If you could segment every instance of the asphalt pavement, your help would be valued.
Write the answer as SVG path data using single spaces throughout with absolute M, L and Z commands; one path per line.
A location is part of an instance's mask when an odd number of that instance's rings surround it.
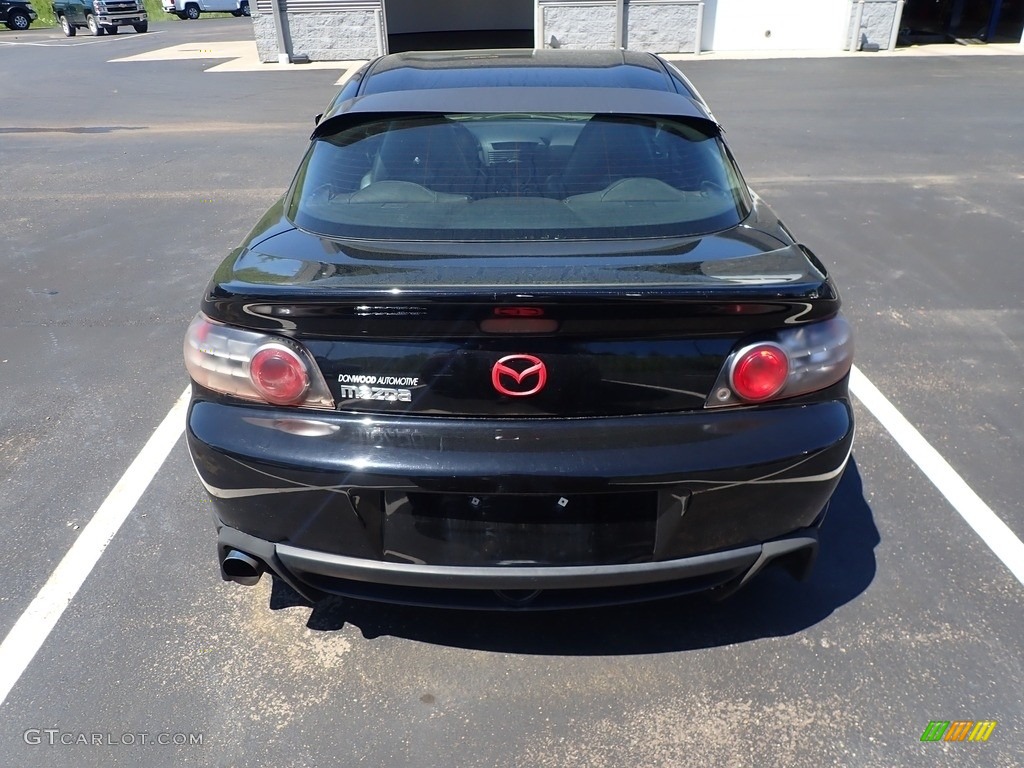
M 1024 763 L 1023 587 L 868 409 L 859 404 L 856 448 L 823 530 L 820 558 L 808 583 L 771 571 L 724 604 L 691 597 L 623 608 L 544 614 L 479 614 L 330 600 L 310 610 L 266 578 L 251 590 L 219 581 L 211 511 L 180 439 L 0 707 L 0 766 L 532 766 L 607 768 L 630 766 L 1018 766 Z M 317 114 L 334 94 L 340 72 L 329 68 L 207 73 L 216 58 L 113 61 L 187 43 L 206 46 L 252 38 L 246 18 L 155 24 L 150 34 L 66 40 L 53 30 L 0 34 L 0 191 L 0 639 L 13 629 L 188 383 L 180 357 L 183 333 L 214 268 L 288 185 Z M 1024 538 L 1020 469 L 1024 464 L 1024 191 L 1024 93 L 1019 56 L 873 58 L 865 54 L 823 59 L 684 60 L 681 65 L 712 106 L 750 183 L 835 274 L 857 334 L 857 366 L 1015 534 Z M 987 742 L 921 742 L 929 721 L 997 721 Z

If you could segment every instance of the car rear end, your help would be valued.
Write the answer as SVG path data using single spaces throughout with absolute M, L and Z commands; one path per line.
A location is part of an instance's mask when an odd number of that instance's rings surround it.
M 233 549 L 253 555 L 298 588 L 425 602 L 451 602 L 455 597 L 435 590 L 470 590 L 455 602 L 473 605 L 494 602 L 485 591 L 593 590 L 544 598 L 560 604 L 621 600 L 635 586 L 676 582 L 670 589 L 684 591 L 741 581 L 768 555 L 792 555 L 801 569 L 813 556 L 816 527 L 848 458 L 854 428 L 845 382 L 850 331 L 839 315 L 788 328 L 711 335 L 699 327 L 730 312 L 784 313 L 779 303 L 750 300 L 721 303 L 664 296 L 653 306 L 609 300 L 581 305 L 537 297 L 526 306 L 510 297 L 482 296 L 427 308 L 363 298 L 357 303 L 314 307 L 273 302 L 290 319 L 308 313 L 330 317 L 333 330 L 296 334 L 234 332 L 200 317 L 191 328 L 187 350 L 197 371 L 206 371 L 231 358 L 232 371 L 213 372 L 196 387 L 189 417 L 189 448 L 218 513 L 222 561 Z M 480 326 L 525 310 L 542 313 L 558 327 L 547 335 L 479 331 Z M 764 395 L 779 386 L 779 359 L 787 360 L 785 379 L 794 392 L 775 401 Z M 644 320 L 673 311 L 686 318 L 652 333 Z M 399 332 L 395 318 L 404 309 L 417 320 L 413 332 Z M 433 323 L 448 326 L 442 341 L 420 335 Z M 387 332 L 367 330 L 377 312 L 390 321 Z M 271 402 L 306 389 L 297 405 Z M 245 391 L 227 396 L 239 379 Z M 528 373 L 539 361 L 547 374 Z
M 621 602 L 713 588 L 734 590 L 772 561 L 805 575 L 817 550 L 817 530 L 850 454 L 854 428 L 847 387 L 854 346 L 836 289 L 816 256 L 796 242 L 741 181 L 716 126 L 706 117 L 605 116 L 586 111 L 470 112 L 384 116 L 364 102 L 368 116 L 350 115 L 321 127 L 289 193 L 217 272 L 184 344 L 194 388 L 187 433 L 194 464 L 215 505 L 223 578 L 251 584 L 267 569 L 312 599 L 329 592 L 388 601 L 456 606 L 549 608 Z M 485 95 L 453 94 L 464 106 Z
M 497 608 L 529 599 L 532 608 L 615 602 L 741 584 L 776 557 L 802 575 L 813 559 L 820 520 L 849 456 L 854 426 L 845 382 L 853 345 L 830 284 L 824 280 L 783 297 L 776 286 L 707 290 L 624 291 L 565 296 L 555 292 L 428 292 L 397 297 L 388 290 L 309 300 L 216 290 L 190 330 L 185 350 L 196 382 L 187 433 L 195 464 L 212 498 L 220 527 L 219 554 L 227 578 L 252 578 L 265 566 L 306 594 L 335 593 L 406 602 Z

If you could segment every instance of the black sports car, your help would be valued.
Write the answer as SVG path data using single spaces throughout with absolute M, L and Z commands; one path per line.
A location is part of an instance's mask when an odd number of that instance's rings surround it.
M 771 562 L 805 576 L 816 554 L 818 528 L 850 454 L 854 428 L 847 384 L 854 346 L 836 288 L 823 266 L 746 186 L 706 104 L 681 72 L 657 56 L 626 51 L 514 51 L 408 53 L 377 58 L 350 80 L 320 118 L 291 188 L 217 270 L 184 341 L 185 361 L 194 386 L 186 436 L 197 471 L 214 502 L 222 577 L 250 585 L 267 569 L 310 600 L 332 593 L 385 601 L 469 607 L 555 607 L 623 602 L 705 589 L 732 592 Z

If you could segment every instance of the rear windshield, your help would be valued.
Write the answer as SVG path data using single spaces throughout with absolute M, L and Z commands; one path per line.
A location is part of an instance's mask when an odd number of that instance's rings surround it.
M 364 123 L 315 140 L 299 169 L 289 200 L 289 217 L 301 228 L 335 238 L 453 241 L 572 240 L 691 236 L 726 229 L 742 221 L 749 209 L 744 187 L 712 123 L 634 116 L 517 113 L 513 114 L 461 114 L 401 117 Z

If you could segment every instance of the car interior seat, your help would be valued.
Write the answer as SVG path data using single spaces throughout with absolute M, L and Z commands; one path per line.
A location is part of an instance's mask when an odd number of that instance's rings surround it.
M 580 132 L 561 175 L 550 177 L 548 183 L 549 193 L 562 198 L 602 190 L 620 179 L 654 177 L 656 168 L 654 148 L 652 144 L 653 128 L 644 122 L 639 122 L 634 118 L 594 115 Z
M 398 125 L 386 132 L 379 153 L 364 183 L 384 181 L 401 181 L 414 183 L 440 193 L 475 196 L 482 190 L 483 174 L 479 144 L 467 127 L 441 117 L 435 122 Z

